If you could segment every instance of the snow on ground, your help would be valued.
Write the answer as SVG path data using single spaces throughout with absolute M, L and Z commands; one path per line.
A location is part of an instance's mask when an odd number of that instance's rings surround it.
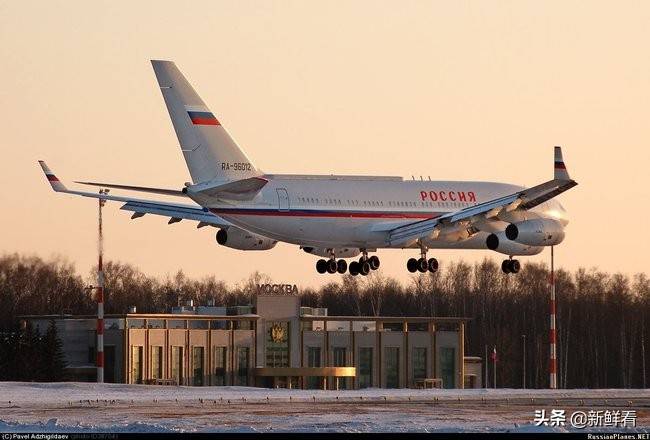
M 271 389 L 244 387 L 177 387 L 138 385 L 81 383 L 36 383 L 0 382 L 0 432 L 284 432 L 522 432 L 567 431 L 567 427 L 554 428 L 531 425 L 535 409 L 563 408 L 570 414 L 572 409 L 637 409 L 637 428 L 632 432 L 650 432 L 650 393 L 646 390 L 543 390 L 493 389 L 451 390 L 375 389 L 340 391 Z
M 7 401 L 18 402 L 64 403 L 82 400 L 118 400 L 139 402 L 156 400 L 172 400 L 223 399 L 240 400 L 244 397 L 248 400 L 286 400 L 290 398 L 300 400 L 336 400 L 337 395 L 349 398 L 363 398 L 380 401 L 384 397 L 397 400 L 420 399 L 479 399 L 484 398 L 488 400 L 511 398 L 553 398 L 557 399 L 572 398 L 650 398 L 650 391 L 642 389 L 586 389 L 564 390 L 534 389 L 432 389 L 425 390 L 407 389 L 379 389 L 375 388 L 341 391 L 272 389 L 248 387 L 203 387 L 103 384 L 74 382 L 46 383 L 0 382 L 0 403 Z

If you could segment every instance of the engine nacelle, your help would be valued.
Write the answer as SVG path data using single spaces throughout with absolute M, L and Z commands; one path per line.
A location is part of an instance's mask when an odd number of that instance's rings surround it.
M 532 219 L 521 222 L 510 224 L 505 230 L 505 234 L 508 239 L 520 243 L 535 246 L 551 246 L 556 245 L 562 242 L 565 236 L 563 225 L 559 221 L 552 219 Z
M 331 249 L 337 258 L 351 258 L 355 257 L 360 254 L 359 248 L 335 248 Z M 328 258 L 332 255 L 329 248 L 312 247 L 308 246 L 303 246 L 302 249 L 306 252 L 310 254 Z
M 224 229 L 219 230 L 216 235 L 216 241 L 221 245 L 235 249 L 242 250 L 267 250 L 273 248 L 277 243 L 277 241 L 263 236 L 258 235 L 236 227 L 229 227 L 228 230 Z
M 507 239 L 504 232 L 502 231 L 497 233 L 489 234 L 486 240 L 486 247 L 491 250 L 493 250 L 506 255 L 535 255 L 539 253 L 544 249 L 540 246 L 533 246 L 512 241 Z

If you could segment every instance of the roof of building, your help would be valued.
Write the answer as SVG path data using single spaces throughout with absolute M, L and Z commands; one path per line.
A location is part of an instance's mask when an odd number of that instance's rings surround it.
M 438 317 L 416 316 L 322 316 L 308 315 L 298 317 L 302 320 L 311 321 L 357 321 L 410 322 L 425 322 L 454 323 L 471 321 L 471 317 Z M 260 315 L 254 314 L 227 315 L 185 314 L 163 313 L 155 313 L 151 314 L 141 313 L 129 314 L 109 314 L 104 316 L 104 319 L 123 319 L 127 318 L 136 319 L 177 319 L 218 320 L 255 320 L 260 318 Z M 96 319 L 97 315 L 73 315 L 67 314 L 53 315 L 21 315 L 17 318 L 24 319 Z
M 251 320 L 261 318 L 256 314 L 226 315 L 183 314 L 166 313 L 162 314 L 127 313 L 129 314 L 109 314 L 104 316 L 104 319 L 123 319 L 127 318 L 138 319 L 199 319 L 203 320 L 207 319 L 214 320 Z M 24 319 L 96 319 L 98 315 L 77 315 L 63 314 L 61 315 L 21 315 L 17 318 Z

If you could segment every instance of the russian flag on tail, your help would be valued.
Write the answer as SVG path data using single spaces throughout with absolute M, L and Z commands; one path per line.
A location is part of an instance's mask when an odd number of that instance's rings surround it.
M 214 115 L 206 108 L 192 107 L 186 106 L 186 110 L 191 121 L 193 125 L 220 125 L 220 123 Z

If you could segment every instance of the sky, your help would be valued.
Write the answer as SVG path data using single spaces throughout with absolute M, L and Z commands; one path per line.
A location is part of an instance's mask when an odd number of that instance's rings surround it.
M 565 240 L 555 251 L 556 265 L 572 270 L 582 267 L 625 273 L 648 272 L 650 159 L 650 2 L 512 1 L 267 1 L 196 1 L 189 3 L 165 1 L 76 1 L 56 2 L 0 0 L 0 106 L 2 158 L 0 162 L 0 252 L 66 257 L 85 275 L 96 262 L 96 200 L 52 193 L 36 161 L 44 158 L 62 181 L 87 180 L 175 188 L 190 180 L 149 60 L 173 59 L 221 122 L 260 169 L 275 173 L 399 175 L 438 179 L 500 181 L 532 186 L 552 178 L 552 146 L 562 145 L 568 170 L 579 186 L 558 197 L 571 216 Z M 216 245 L 214 228 L 196 229 L 193 221 L 167 225 L 166 219 L 149 215 L 135 221 L 115 203 L 109 203 L 104 212 L 106 258 L 132 263 L 145 272 L 163 277 L 180 269 L 194 278 L 212 275 L 235 284 L 256 270 L 270 275 L 275 281 L 316 286 L 340 277 L 315 273 L 315 258 L 286 243 L 266 252 L 243 252 Z M 411 278 L 404 265 L 416 250 L 379 250 L 383 274 L 406 281 Z M 441 262 L 505 257 L 489 251 L 431 251 Z M 550 261 L 548 250 L 535 257 L 520 257 L 521 261 Z

